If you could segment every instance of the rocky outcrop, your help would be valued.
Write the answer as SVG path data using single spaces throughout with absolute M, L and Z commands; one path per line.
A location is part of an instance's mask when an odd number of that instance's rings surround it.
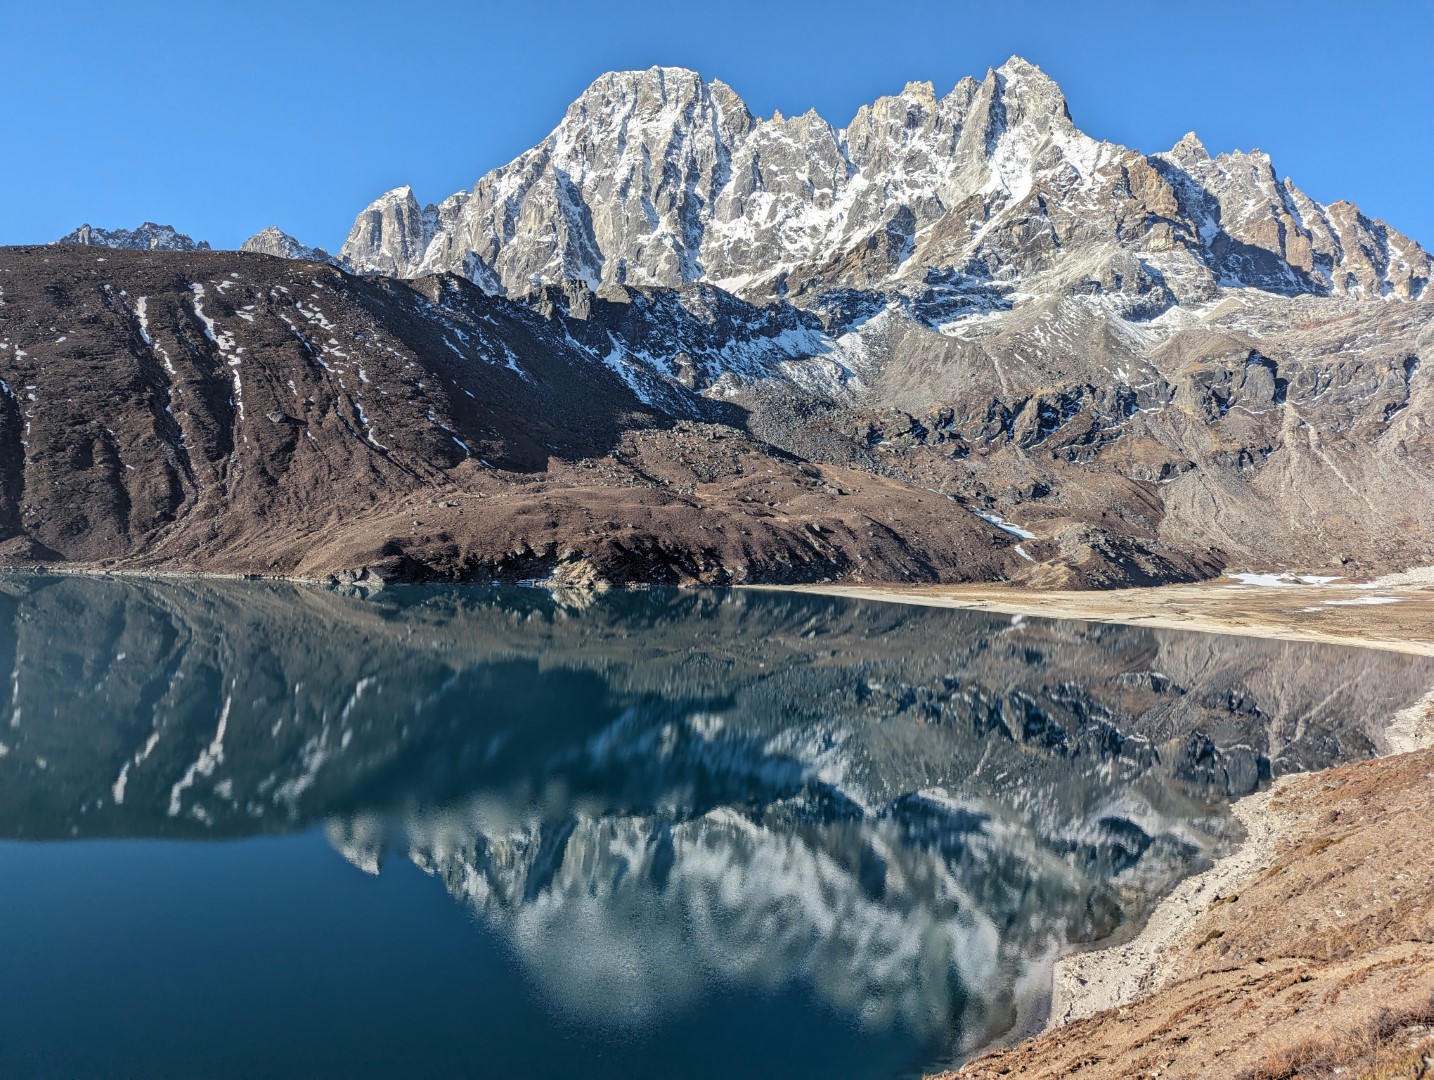
M 1181 195 L 1187 214 L 1205 243 L 1206 257 L 1224 285 L 1248 284 L 1277 291 L 1385 298 L 1413 299 L 1424 295 L 1431 279 L 1431 258 L 1413 241 L 1385 225 L 1366 218 L 1351 203 L 1340 201 L 1324 207 L 1305 195 L 1289 179 L 1279 180 L 1268 155 L 1259 151 L 1227 153 L 1212 158 L 1192 132 L 1169 153 L 1156 157 L 1156 165 Z
M 361 265 L 368 272 L 404 277 L 411 276 L 435 233 L 433 209 L 421 210 L 411 188 L 404 185 L 380 196 L 359 215 L 340 253 L 341 264 L 349 266 Z

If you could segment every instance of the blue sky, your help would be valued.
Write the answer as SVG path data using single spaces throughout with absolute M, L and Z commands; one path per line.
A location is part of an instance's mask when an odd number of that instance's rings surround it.
M 309 243 L 338 249 L 356 212 L 385 189 L 410 182 L 422 201 L 438 201 L 539 141 L 590 81 L 605 70 L 680 64 L 731 84 L 758 115 L 816 110 L 842 126 L 861 104 L 914 80 L 932 80 L 940 93 L 1017 53 L 1040 65 L 1064 87 L 1075 122 L 1092 135 L 1155 153 L 1194 128 L 1212 151 L 1262 148 L 1278 169 L 1322 202 L 1346 197 L 1432 248 L 1434 240 L 1434 0 L 1344 2 L 1052 3 L 1023 0 L 936 3 L 925 0 L 562 3 L 316 2 L 0 2 L 0 243 L 45 243 L 84 222 L 111 228 L 158 220 L 224 248 L 273 223 Z

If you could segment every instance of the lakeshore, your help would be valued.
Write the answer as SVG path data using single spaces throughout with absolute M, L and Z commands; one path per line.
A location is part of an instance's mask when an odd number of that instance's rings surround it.
M 1105 622 L 1212 633 L 1357 646 L 1434 656 L 1434 575 L 1421 571 L 1364 582 L 1347 582 L 1311 575 L 1308 581 L 1292 575 L 1252 574 L 1195 584 L 1094 591 L 1047 591 L 1000 585 L 962 585 L 836 584 L 753 587 L 807 592 L 865 600 L 984 611 L 1020 616 Z
M 1434 1057 L 1434 872 L 1427 856 L 1427 820 L 1434 807 L 1434 750 L 1423 750 L 1288 778 L 1235 806 L 1249 834 L 1245 844 L 1204 874 L 1188 880 L 1157 907 L 1142 933 L 1125 945 L 1066 958 L 1057 965 L 1051 1025 L 1039 1035 L 968 1062 L 947 1080 L 1004 1077 L 1202 1077 L 1293 1078 L 1343 1075 L 1382 1078 L 1426 1076 Z
M 1382 1078 L 1426 1076 L 1434 1065 L 1434 867 L 1427 858 L 1427 823 L 1434 807 L 1434 694 L 1392 717 L 1384 740 L 1389 755 L 1320 772 L 1285 776 L 1233 806 L 1245 839 L 1209 869 L 1182 882 L 1154 908 L 1134 938 L 1055 961 L 1051 1005 L 1044 1030 L 1015 1045 L 981 1055 L 945 1078 L 1199 1076 L 1272 1078 L 1354 1075 Z M 882 601 L 1280 639 L 1325 642 L 1424 655 L 1434 654 L 1434 589 L 1425 570 L 1362 584 L 1258 574 L 1214 583 L 1095 593 L 1043 593 L 996 587 L 812 586 L 800 590 Z

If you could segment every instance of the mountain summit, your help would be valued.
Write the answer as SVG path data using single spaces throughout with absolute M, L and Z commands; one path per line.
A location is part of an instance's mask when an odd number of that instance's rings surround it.
M 442 271 L 459 273 L 496 294 L 525 295 L 551 282 L 668 287 L 709 282 L 750 300 L 811 297 L 833 289 L 901 287 L 933 270 L 1023 280 L 1131 252 L 1185 297 L 1197 298 L 1222 285 L 1321 295 L 1418 298 L 1434 275 L 1429 257 L 1417 244 L 1345 203 L 1323 206 L 1275 174 L 1268 157 L 1257 152 L 1209 156 L 1192 133 L 1167 153 L 1149 157 L 1077 130 L 1058 86 L 1036 66 L 1016 56 L 978 81 L 967 78 L 941 98 L 927 82 L 862 107 L 844 129 L 815 115 L 757 120 L 730 86 L 678 67 L 611 73 L 598 77 L 539 145 L 437 205 L 422 209 L 407 186 L 388 192 L 361 213 L 339 256 L 355 271 L 409 277 Z
M 283 258 L 322 262 L 330 262 L 331 258 L 323 248 L 308 247 L 275 226 L 269 226 L 247 239 L 241 246 L 240 251 L 261 253 Z

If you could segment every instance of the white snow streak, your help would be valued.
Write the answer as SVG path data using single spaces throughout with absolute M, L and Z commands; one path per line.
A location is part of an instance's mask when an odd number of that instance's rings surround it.
M 232 693 L 227 695 L 219 717 L 217 729 L 211 743 L 201 753 L 194 763 L 189 766 L 184 775 L 171 789 L 168 813 L 171 818 L 179 815 L 182 806 L 181 795 L 192 786 L 198 776 L 209 777 L 223 760 L 223 743 L 226 732 L 232 701 Z

